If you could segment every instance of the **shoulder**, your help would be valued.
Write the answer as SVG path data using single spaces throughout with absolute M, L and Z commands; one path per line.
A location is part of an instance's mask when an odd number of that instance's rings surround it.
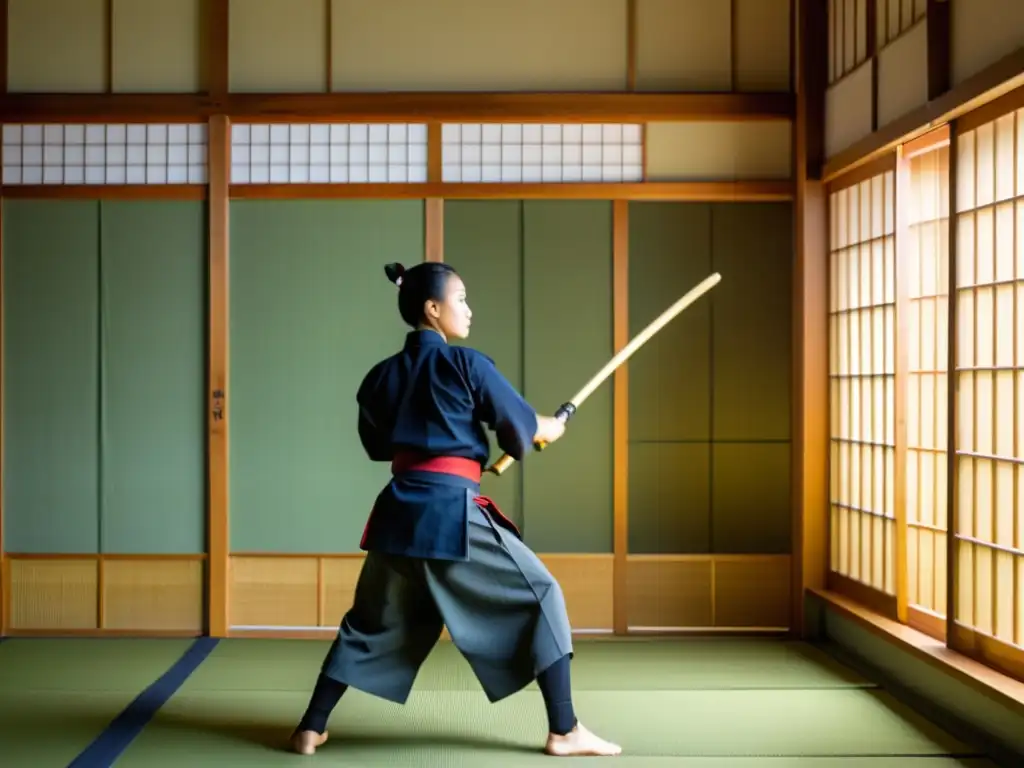
M 359 395 L 362 396 L 364 392 L 375 390 L 383 379 L 386 378 L 393 365 L 396 356 L 392 356 L 374 364 L 364 376 L 359 388 Z
M 470 347 L 456 346 L 451 346 L 452 355 L 469 366 L 481 366 L 494 367 L 495 363 L 492 358 L 480 351 Z
M 492 358 L 480 351 L 470 347 L 456 346 L 449 347 L 451 358 L 461 370 L 466 377 L 471 380 L 478 380 L 478 377 L 490 375 L 497 370 L 495 362 Z

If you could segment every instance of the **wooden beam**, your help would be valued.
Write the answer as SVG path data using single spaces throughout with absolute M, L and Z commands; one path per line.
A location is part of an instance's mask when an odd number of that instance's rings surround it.
M 230 197 L 240 199 L 416 199 L 435 198 L 458 199 L 568 199 L 726 202 L 747 201 L 780 201 L 793 199 L 794 183 L 787 181 L 745 181 L 741 182 L 653 182 L 619 183 L 377 183 L 341 184 L 318 183 L 300 184 L 239 184 L 230 186 Z
M 206 0 L 204 8 L 205 15 L 204 22 L 205 39 L 204 44 L 204 76 L 207 94 L 218 99 L 224 99 L 229 92 L 229 44 L 230 0 Z
M 613 630 L 616 635 L 628 635 L 628 532 L 629 424 L 628 365 L 622 365 L 614 372 L 613 389 Z M 629 200 L 616 200 L 613 204 L 613 343 L 616 353 L 629 343 Z
M 104 91 L 109 94 L 113 92 L 114 49 L 113 32 L 113 0 L 104 0 Z
M 637 21 L 638 15 L 637 0 L 627 0 L 626 9 L 626 90 L 630 92 L 636 92 L 637 65 L 638 61 L 637 32 Z
M 828 323 L 826 195 L 821 175 L 824 158 L 824 121 L 828 66 L 827 5 L 819 0 L 794 0 L 792 36 L 795 42 L 794 69 L 797 114 L 794 125 L 795 233 L 795 258 L 793 280 L 793 364 L 791 493 L 793 507 L 791 632 L 800 638 L 809 634 L 804 619 L 804 602 L 808 589 L 824 589 L 827 575 L 828 487 L 828 404 L 827 333 Z
M 207 200 L 207 186 L 197 184 L 80 184 L 41 184 L 39 185 L 10 185 L 0 186 L 0 195 L 5 198 L 20 199 L 70 199 L 93 200 Z
M 7 93 L 8 77 L 8 0 L 0 0 L 0 95 Z
M 951 82 L 950 28 L 951 23 L 950 4 L 949 0 L 927 0 L 927 9 L 926 13 L 928 100 L 934 101 L 950 90 Z
M 230 122 L 225 116 L 214 116 L 209 123 L 208 173 L 209 177 L 208 229 L 209 233 L 209 286 L 208 457 L 208 556 L 207 587 L 208 633 L 214 637 L 226 637 L 229 629 L 229 412 L 229 232 Z
M 431 120 L 457 122 L 544 122 L 561 121 L 590 123 L 664 121 L 755 121 L 792 119 L 795 98 L 789 93 L 485 93 L 439 92 L 265 94 L 261 93 L 220 94 L 212 88 L 221 86 L 212 78 L 210 94 L 7 94 L 0 103 L 7 122 L 204 121 L 214 115 L 225 114 L 235 122 L 422 122 Z M 219 70 L 213 74 L 218 78 L 227 76 Z
M 826 181 L 837 177 L 862 164 L 894 150 L 897 145 L 914 138 L 938 126 L 985 105 L 1024 85 L 1024 46 L 948 90 L 938 97 L 888 124 L 829 159 L 825 166 L 824 177 Z
M 5 461 L 3 447 L 3 378 L 4 374 L 3 319 L 3 200 L 0 198 L 0 638 L 6 634 L 9 624 L 9 571 L 5 555 L 3 511 L 3 469 Z M 0 0 L 0 98 L 7 91 L 8 36 L 7 30 L 8 18 L 8 0 Z M 3 173 L 3 159 L 0 155 L 0 180 Z
M 867 56 L 871 69 L 871 130 L 875 131 L 878 127 L 878 96 L 879 74 L 879 56 L 880 48 L 877 35 L 877 0 L 860 0 L 866 3 L 866 42 Z

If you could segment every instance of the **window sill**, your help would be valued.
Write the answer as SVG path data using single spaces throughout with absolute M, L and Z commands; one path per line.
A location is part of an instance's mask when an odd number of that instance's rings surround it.
M 910 653 L 939 671 L 967 685 L 1000 704 L 1024 716 L 1024 684 L 949 648 L 941 641 L 910 627 L 886 617 L 835 592 L 825 589 L 808 590 L 839 613 L 880 638 Z

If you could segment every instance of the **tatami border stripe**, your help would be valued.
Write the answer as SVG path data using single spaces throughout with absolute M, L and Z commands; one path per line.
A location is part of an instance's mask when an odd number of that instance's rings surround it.
M 134 699 L 106 728 L 96 739 L 69 764 L 68 768 L 110 768 L 120 756 L 153 718 L 157 712 L 176 692 L 209 655 L 219 642 L 217 638 L 199 637 L 172 667 Z

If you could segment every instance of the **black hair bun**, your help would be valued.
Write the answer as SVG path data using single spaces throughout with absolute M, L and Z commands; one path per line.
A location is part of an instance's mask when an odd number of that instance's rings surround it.
M 401 285 L 401 280 L 404 274 L 405 270 L 402 264 L 395 262 L 393 263 L 385 264 L 385 272 L 389 280 L 397 285 Z

